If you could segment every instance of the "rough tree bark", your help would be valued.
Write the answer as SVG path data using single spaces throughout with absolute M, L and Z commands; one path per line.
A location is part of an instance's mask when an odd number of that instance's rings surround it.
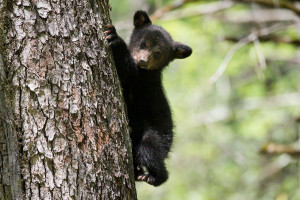
M 109 14 L 108 0 L 0 0 L 0 199 L 136 199 L 136 195 L 131 156 L 131 151 L 127 120 L 119 83 L 110 52 L 104 39 L 104 25 L 110 23 Z

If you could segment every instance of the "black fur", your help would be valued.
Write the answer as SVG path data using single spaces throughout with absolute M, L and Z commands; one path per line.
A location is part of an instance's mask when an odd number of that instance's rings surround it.
M 117 34 L 115 28 L 111 25 L 107 25 L 107 39 L 113 51 L 113 55 L 117 70 L 122 86 L 124 96 L 128 111 L 129 123 L 131 130 L 132 149 L 135 173 L 136 180 L 144 181 L 152 185 L 157 186 L 165 182 L 168 178 L 168 173 L 166 169 L 164 161 L 168 156 L 171 146 L 173 138 L 173 125 L 170 108 L 166 98 L 162 84 L 162 71 L 170 62 L 176 58 L 184 58 L 189 56 L 193 50 L 190 47 L 173 41 L 171 37 L 163 28 L 153 25 L 147 13 L 143 11 L 137 11 L 134 16 L 134 22 L 135 28 L 133 31 L 130 42 L 129 49 L 123 40 Z M 145 173 L 144 169 L 149 171 Z

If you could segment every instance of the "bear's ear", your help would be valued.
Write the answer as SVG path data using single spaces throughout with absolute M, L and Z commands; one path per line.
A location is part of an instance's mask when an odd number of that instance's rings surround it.
M 175 55 L 174 57 L 180 59 L 186 58 L 187 57 L 191 55 L 192 51 L 192 49 L 188 46 L 178 42 L 174 42 L 173 45 L 173 47 Z
M 143 26 L 143 25 L 152 24 L 152 23 L 148 15 L 145 11 L 137 11 L 134 16 L 134 26 L 137 28 Z

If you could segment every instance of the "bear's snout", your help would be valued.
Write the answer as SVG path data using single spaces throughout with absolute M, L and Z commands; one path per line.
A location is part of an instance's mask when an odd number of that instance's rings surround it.
M 143 57 L 142 58 L 141 57 L 137 63 L 137 65 L 142 66 L 146 66 L 147 64 L 147 59 Z

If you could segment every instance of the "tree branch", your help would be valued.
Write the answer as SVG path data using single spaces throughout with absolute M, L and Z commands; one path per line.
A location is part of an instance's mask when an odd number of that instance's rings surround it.
M 219 3 L 232 3 L 232 1 L 240 3 L 256 3 L 270 7 L 279 6 L 280 8 L 284 8 L 293 11 L 296 15 L 300 16 L 300 8 L 298 8 L 295 4 L 288 1 L 281 0 L 277 0 L 275 4 L 274 0 L 233 0 L 231 1 L 214 2 L 213 4 Z M 180 8 L 186 4 L 188 3 L 200 1 L 201 0 L 181 0 L 176 2 L 165 6 L 160 9 L 159 9 L 151 15 L 151 18 L 153 21 L 159 19 L 166 13 Z M 294 0 L 293 2 L 297 2 L 298 1 Z M 191 15 L 190 13 L 189 18 Z
M 168 8 L 164 9 L 160 9 L 154 13 L 151 17 L 152 20 L 156 20 L 162 18 L 163 15 L 165 20 L 166 17 L 168 20 L 174 19 L 178 19 L 191 17 L 215 13 L 226 9 L 231 7 L 235 4 L 231 1 L 221 1 L 219 2 L 215 2 L 197 6 L 191 8 L 191 7 L 178 11 L 174 11 L 173 10 L 180 8 L 182 5 L 180 7 L 176 7 L 170 6 L 173 8 L 171 9 Z M 168 11 L 169 12 L 171 13 L 165 17 L 164 15 L 165 15 Z M 192 2 L 192 1 L 185 1 L 185 3 Z M 197 1 L 198 0 L 193 0 L 193 1 Z M 173 11 L 173 12 L 171 12 L 169 11 Z
M 300 157 L 300 149 L 289 145 L 281 144 L 271 143 L 267 143 L 262 146 L 260 150 L 260 153 L 269 154 L 274 154 L 272 155 L 281 154 L 287 154 L 296 156 L 299 155 Z
M 286 22 L 293 22 L 300 21 L 300 19 L 293 11 L 282 9 L 272 8 L 274 9 L 256 9 L 258 10 L 252 9 L 250 13 L 249 10 L 245 11 L 246 10 L 238 11 L 232 11 L 229 13 L 225 13 L 221 15 L 217 15 L 213 17 L 217 19 L 218 20 L 223 21 L 231 23 L 244 24 L 248 24 L 252 23 L 256 24 L 263 23 Z
M 278 36 L 270 35 L 266 35 L 268 36 L 263 36 L 259 37 L 259 41 L 262 42 L 271 42 L 282 43 L 291 44 L 296 46 L 300 46 L 300 39 L 292 39 L 288 37 L 284 36 Z M 232 37 L 228 36 L 230 37 L 225 37 L 224 39 L 231 42 L 236 42 L 240 41 L 240 38 L 234 37 Z
M 167 5 L 156 11 L 150 16 L 151 20 L 155 21 L 156 20 L 160 18 L 167 12 L 180 8 L 187 3 L 199 1 L 201 0 L 181 0 L 176 2 L 175 2 Z
M 269 163 L 264 167 L 263 168 L 262 173 L 261 173 L 259 182 L 262 182 L 269 178 L 273 176 L 277 173 L 281 171 L 281 170 L 289 165 L 292 161 L 292 160 L 291 156 L 284 154 L 282 155 L 280 155 L 277 159 L 270 163 Z
M 287 25 L 283 25 L 280 23 L 279 23 L 269 27 L 254 31 L 250 34 L 244 38 L 240 40 L 232 47 L 231 48 L 226 55 L 223 61 L 216 72 L 210 79 L 210 83 L 213 84 L 222 76 L 230 62 L 233 57 L 237 51 L 247 44 L 256 40 L 260 37 L 266 36 L 272 33 L 276 32 L 280 30 L 285 29 L 290 26 L 291 26 L 291 24 Z
M 232 0 L 236 2 L 247 3 L 256 3 L 261 4 L 267 6 L 273 7 L 277 5 L 278 6 L 282 8 L 285 8 L 290 10 L 294 12 L 299 16 L 300 16 L 300 9 L 293 4 L 293 3 L 286 1 L 281 0 L 277 0 L 275 4 L 275 1 L 273 0 Z

